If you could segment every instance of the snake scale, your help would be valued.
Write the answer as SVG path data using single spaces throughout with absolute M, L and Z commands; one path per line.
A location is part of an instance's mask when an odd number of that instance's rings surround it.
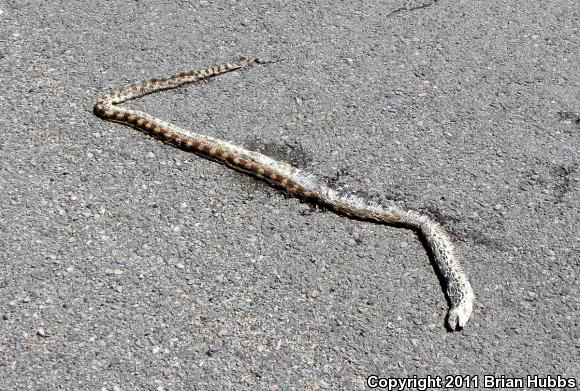
M 284 189 L 297 197 L 318 203 L 344 216 L 412 229 L 423 237 L 432 255 L 435 267 L 443 278 L 447 297 L 450 306 L 447 318 L 447 327 L 451 330 L 461 329 L 465 326 L 472 312 L 474 297 L 473 290 L 464 270 L 456 255 L 454 242 L 451 236 L 436 219 L 429 214 L 404 208 L 393 202 L 379 203 L 362 196 L 338 191 L 329 186 L 326 182 L 309 173 L 283 162 L 219 139 L 189 131 L 143 112 L 118 106 L 120 103 L 162 90 L 175 88 L 187 83 L 192 83 L 253 65 L 277 62 L 267 60 L 243 58 L 235 62 L 182 73 L 162 79 L 152 79 L 127 85 L 106 93 L 99 98 L 94 108 L 95 114 L 103 119 L 131 126 L 167 143 L 179 148 L 225 164 L 230 167 L 259 178 L 276 187 Z

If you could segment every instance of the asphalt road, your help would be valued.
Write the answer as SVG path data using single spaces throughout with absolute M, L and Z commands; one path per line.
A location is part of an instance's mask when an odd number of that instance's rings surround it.
M 580 9 L 577 0 L 472 2 L 447 0 L 327 2 L 174 1 L 0 1 L 0 389 L 5 390 L 230 390 L 363 390 L 369 375 L 394 378 L 458 375 L 484 377 L 560 376 L 580 382 L 580 296 L 578 280 L 580 255 Z M 473 317 L 463 332 L 449 333 L 444 326 L 447 304 L 425 248 L 412 231 L 353 220 L 314 208 L 228 168 L 167 146 L 130 128 L 100 120 L 91 113 L 98 95 L 123 83 L 232 61 L 240 56 L 283 57 L 284 62 L 225 75 L 207 83 L 153 95 L 129 104 L 186 127 L 264 151 L 322 176 L 334 177 L 340 188 L 397 200 L 408 207 L 436 210 L 454 236 L 478 298 Z

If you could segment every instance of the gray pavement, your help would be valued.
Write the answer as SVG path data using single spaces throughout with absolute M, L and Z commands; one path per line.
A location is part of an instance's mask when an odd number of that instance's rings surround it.
M 367 375 L 394 378 L 458 375 L 484 377 L 559 376 L 580 381 L 579 283 L 580 238 L 580 9 L 576 0 L 471 2 L 446 0 L 329 2 L 174 1 L 0 1 L 0 390 L 229 390 L 364 390 Z M 436 211 L 458 239 L 459 250 L 478 297 L 473 317 L 463 332 L 449 333 L 444 326 L 447 304 L 425 249 L 412 231 L 351 220 L 310 206 L 228 168 L 162 144 L 131 128 L 99 120 L 91 111 L 99 94 L 123 83 L 231 61 L 240 56 L 284 57 L 284 62 L 230 74 L 199 85 L 153 95 L 129 104 L 186 127 L 268 152 L 322 176 L 339 176 L 337 186 Z

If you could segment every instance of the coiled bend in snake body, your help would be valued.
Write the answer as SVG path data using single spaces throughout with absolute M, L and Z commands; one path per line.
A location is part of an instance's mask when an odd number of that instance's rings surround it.
M 392 202 L 379 203 L 361 196 L 338 191 L 328 186 L 326 182 L 309 173 L 283 162 L 219 139 L 189 131 L 143 112 L 117 106 L 120 103 L 162 90 L 175 88 L 187 83 L 192 83 L 253 65 L 276 62 L 267 60 L 243 58 L 235 62 L 182 73 L 166 78 L 148 80 L 127 85 L 104 94 L 98 100 L 94 108 L 95 114 L 104 119 L 128 125 L 144 132 L 164 142 L 180 148 L 223 163 L 232 168 L 262 179 L 273 186 L 284 189 L 297 197 L 318 203 L 342 215 L 390 225 L 406 227 L 414 230 L 424 238 L 432 254 L 435 266 L 444 280 L 447 298 L 450 306 L 447 318 L 447 326 L 451 330 L 464 327 L 471 315 L 474 297 L 473 290 L 464 270 L 456 255 L 454 243 L 450 235 L 441 224 L 428 214 L 404 208 Z

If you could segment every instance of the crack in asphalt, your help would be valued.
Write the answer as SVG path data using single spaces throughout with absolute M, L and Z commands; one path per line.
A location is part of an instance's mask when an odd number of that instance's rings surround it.
M 386 17 L 390 17 L 396 14 L 403 12 L 410 12 L 430 7 L 438 2 L 438 0 L 433 0 L 433 1 L 412 7 L 401 7 L 394 10 L 390 12 Z

